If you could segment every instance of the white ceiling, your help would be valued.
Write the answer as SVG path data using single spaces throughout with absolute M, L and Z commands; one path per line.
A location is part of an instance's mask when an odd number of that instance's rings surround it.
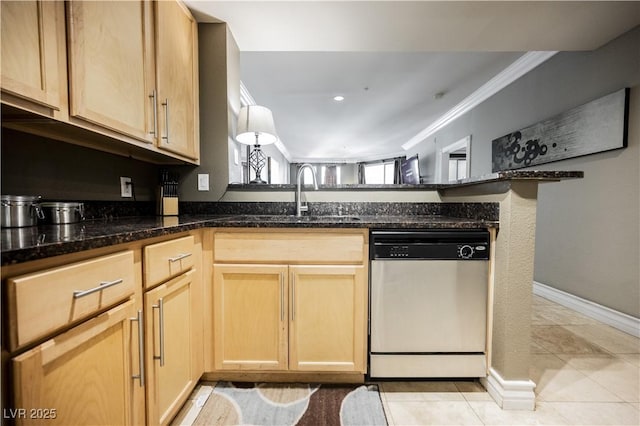
M 402 151 L 402 145 L 471 94 L 527 51 L 586 50 L 595 49 L 640 24 L 640 2 L 548 1 L 413 1 L 212 1 L 184 0 L 199 22 L 227 22 L 241 51 L 241 79 L 257 103 L 269 107 L 273 112 L 277 130 L 293 161 L 365 160 L 412 153 Z M 341 103 L 331 100 L 337 93 L 346 97 Z

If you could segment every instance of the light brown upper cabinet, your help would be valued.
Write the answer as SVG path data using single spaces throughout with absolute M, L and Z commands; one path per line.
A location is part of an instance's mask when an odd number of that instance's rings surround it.
M 82 126 L 86 123 L 96 126 L 90 129 L 100 132 L 103 128 L 124 136 L 123 140 L 164 155 L 193 163 L 199 162 L 199 128 L 197 44 L 197 23 L 187 8 L 179 1 L 71 1 L 67 3 L 70 114 L 72 123 Z
M 1 82 L 3 103 L 15 104 L 19 102 L 21 107 L 51 116 L 58 112 L 66 109 L 66 67 L 64 15 L 64 3 L 44 1 L 1 1 Z
M 186 7 L 178 2 L 159 1 L 155 3 L 156 9 L 156 43 L 157 87 L 159 148 L 195 160 L 199 158 L 198 108 L 197 27 L 196 22 Z
M 2 110 L 3 125 L 27 132 L 46 136 L 117 154 L 136 157 L 159 163 L 199 163 L 199 121 L 197 39 L 197 23 L 187 8 L 178 0 L 85 1 L 2 1 L 1 53 L 2 57 L 1 76 L 2 104 L 10 107 Z M 29 120 L 40 116 L 51 117 L 53 121 Z
M 150 56 L 153 30 L 152 21 L 152 3 L 145 1 L 115 2 L 98 1 L 72 1 L 67 3 L 67 13 L 69 69 L 70 115 L 149 143 L 154 143 L 153 107 L 154 99 L 151 95 L 154 91 L 152 54 Z

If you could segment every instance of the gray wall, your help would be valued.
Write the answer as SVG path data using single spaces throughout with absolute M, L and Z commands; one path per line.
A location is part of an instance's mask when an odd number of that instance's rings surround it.
M 240 57 L 239 48 L 226 23 L 200 23 L 198 26 L 199 44 L 200 133 L 201 145 L 200 166 L 186 166 L 177 168 L 183 177 L 180 184 L 181 201 L 217 201 L 223 196 L 229 183 L 243 183 L 243 162 L 246 162 L 246 146 L 234 141 L 237 118 L 240 108 Z M 262 147 L 266 155 L 271 156 L 280 162 L 283 179 L 288 179 L 288 162 L 273 144 Z M 210 174 L 210 191 L 197 191 L 197 174 Z M 238 150 L 238 164 L 235 163 L 235 150 Z M 262 171 L 262 177 L 266 180 L 266 170 Z
M 241 165 L 233 165 L 233 148 L 239 145 L 233 139 L 236 118 L 240 108 L 239 50 L 226 24 L 222 23 L 202 23 L 198 25 L 200 113 L 200 167 L 186 166 L 177 168 L 183 177 L 180 184 L 181 201 L 216 201 L 222 197 L 229 182 L 241 179 Z M 197 191 L 197 174 L 210 174 L 210 191 Z
M 150 201 L 155 199 L 155 192 L 159 177 L 159 166 L 83 147 L 3 128 L 2 133 L 1 174 L 1 193 L 7 195 L 40 195 L 45 199 L 53 199 L 62 201 L 81 200 L 134 200 L 130 198 L 120 198 L 120 176 L 131 177 L 135 187 L 136 201 Z
M 640 273 L 638 265 L 640 256 L 640 170 L 640 106 L 640 26 L 593 52 L 561 52 L 418 146 L 424 172 L 426 166 L 432 164 L 435 150 L 472 134 L 471 175 L 491 173 L 491 140 L 625 87 L 632 87 L 628 148 L 548 164 L 534 168 L 549 170 L 585 170 L 585 179 L 540 186 L 539 195 L 534 280 L 630 315 L 640 318 Z

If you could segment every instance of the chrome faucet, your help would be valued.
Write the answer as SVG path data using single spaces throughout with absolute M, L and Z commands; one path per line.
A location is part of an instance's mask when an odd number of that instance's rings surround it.
M 302 216 L 302 212 L 308 211 L 308 206 L 306 203 L 302 206 L 301 197 L 301 183 L 303 172 L 305 168 L 309 168 L 312 173 L 314 189 L 318 190 L 317 180 L 314 168 L 308 163 L 304 163 L 298 168 L 296 180 L 296 191 L 295 195 L 296 207 L 296 216 L 298 217 Z

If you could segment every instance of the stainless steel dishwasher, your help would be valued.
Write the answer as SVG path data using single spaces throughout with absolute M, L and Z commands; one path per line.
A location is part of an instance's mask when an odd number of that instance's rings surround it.
M 488 269 L 490 237 L 487 230 L 449 230 L 372 230 L 370 241 L 371 274 L 370 279 L 370 329 L 369 378 L 483 377 L 487 374 L 486 358 Z

